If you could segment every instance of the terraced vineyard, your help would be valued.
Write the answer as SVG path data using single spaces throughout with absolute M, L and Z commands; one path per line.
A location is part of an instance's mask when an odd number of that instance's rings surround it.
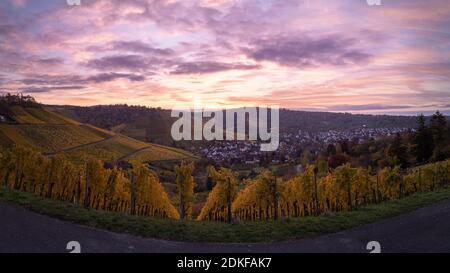
M 12 113 L 10 117 L 14 122 L 0 123 L 0 145 L 6 147 L 17 145 L 25 146 L 45 153 L 53 153 L 73 147 L 87 144 L 93 142 L 100 141 L 114 134 L 104 130 L 95 128 L 91 126 L 81 124 L 75 121 L 63 117 L 40 107 L 27 107 L 13 106 L 8 109 Z
M 60 152 L 66 153 L 74 162 L 81 162 L 87 159 L 92 158 L 99 159 L 103 161 L 116 161 L 120 159 L 130 159 L 142 162 L 157 160 L 178 160 L 193 157 L 188 152 L 159 145 L 152 144 L 137 140 L 126 136 L 85 124 L 80 123 L 41 107 L 30 107 L 12 106 L 8 109 L 10 122 L 0 123 L 0 146 L 5 148 L 17 145 L 24 146 L 41 152 L 50 156 Z
M 135 140 L 130 139 L 127 137 L 119 135 L 114 136 L 114 137 L 101 142 L 74 150 L 67 153 L 72 159 L 79 160 L 89 158 L 96 158 L 105 161 L 115 161 L 121 158 L 138 150 L 148 146 L 149 144 L 145 143 Z
M 173 149 L 162 148 L 162 147 L 156 145 L 152 145 L 152 146 L 137 152 L 133 155 L 128 158 L 131 160 L 135 160 L 143 162 L 152 161 L 171 160 L 176 159 L 180 159 L 191 158 L 192 156 L 185 152 L 180 152 Z
M 21 126 L 16 126 L 16 128 L 23 136 L 28 138 L 34 144 L 37 149 L 46 153 L 51 153 L 92 142 L 101 141 L 99 140 L 105 139 L 100 135 L 90 131 L 78 125 L 25 125 Z
M 75 121 L 66 118 L 58 114 L 49 111 L 43 108 L 37 107 L 30 107 L 13 106 L 9 109 L 13 113 L 12 115 L 14 119 L 17 123 L 24 124 L 69 124 L 78 125 L 79 123 Z
M 17 145 L 23 146 L 29 148 L 34 148 L 34 145 L 29 141 L 28 141 L 26 137 L 21 134 L 19 130 L 17 130 L 16 126 L 12 126 L 7 124 L 0 124 L 0 131 L 3 136 L 1 146 L 4 148 L 8 148 Z

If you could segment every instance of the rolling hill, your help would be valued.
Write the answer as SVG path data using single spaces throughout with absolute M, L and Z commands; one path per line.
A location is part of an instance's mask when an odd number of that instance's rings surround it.
M 118 105 L 100 105 L 91 107 L 71 106 L 48 106 L 54 111 L 69 117 L 75 120 L 102 128 L 121 133 L 139 140 L 173 146 L 177 145 L 175 144 L 170 136 L 170 132 L 171 126 L 176 119 L 170 116 L 170 110 L 140 106 Z M 405 116 L 373 115 L 342 113 L 322 112 L 314 112 L 280 109 L 280 128 L 281 132 L 296 132 L 299 130 L 310 133 L 325 132 L 332 130 L 343 131 L 364 128 L 415 128 L 417 119 L 415 116 Z
M 0 104 L 0 146 L 4 148 L 20 145 L 39 151 L 48 156 L 52 156 L 58 153 L 64 153 L 75 161 L 81 161 L 82 159 L 95 158 L 105 161 L 132 160 L 137 160 L 141 162 L 165 160 L 177 160 L 193 158 L 191 154 L 182 150 L 145 142 L 117 133 L 79 122 L 53 111 L 45 106 L 37 105 L 29 106 Z
M 170 117 L 170 111 L 162 109 L 123 105 L 102 105 L 100 106 L 85 107 L 75 106 L 46 106 L 54 112 L 59 113 L 70 118 L 87 124 L 91 124 L 98 127 L 110 130 L 116 133 L 120 133 L 142 141 L 156 143 L 166 145 L 173 145 L 174 144 L 170 135 L 170 126 L 176 119 Z

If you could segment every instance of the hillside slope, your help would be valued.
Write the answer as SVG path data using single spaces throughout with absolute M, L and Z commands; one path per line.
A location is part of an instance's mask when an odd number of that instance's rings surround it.
M 156 143 L 166 145 L 174 145 L 170 134 L 170 126 L 176 119 L 170 117 L 170 111 L 162 109 L 150 108 L 136 106 L 118 105 L 112 105 L 110 106 L 94 106 L 90 107 L 70 106 L 48 106 L 51 110 L 81 122 L 94 125 L 98 127 L 110 130 L 114 132 L 123 134 L 142 141 Z
M 84 124 L 66 117 L 47 108 L 39 105 L 31 107 L 27 106 L 13 105 L 8 106 L 3 104 L 0 108 L 0 146 L 4 148 L 20 145 L 39 151 L 50 156 L 60 152 L 64 152 L 71 158 L 77 161 L 82 159 L 95 158 L 105 161 L 114 161 L 122 159 L 145 161 L 162 160 L 178 160 L 192 157 L 192 155 L 184 151 L 159 145 L 152 144 L 141 141 L 116 133 L 90 125 Z

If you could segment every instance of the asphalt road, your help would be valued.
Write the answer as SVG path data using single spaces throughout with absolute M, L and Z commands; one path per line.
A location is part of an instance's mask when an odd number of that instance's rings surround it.
M 403 215 L 387 219 L 350 230 L 314 238 L 279 242 L 243 244 L 209 243 L 177 242 L 137 237 L 125 234 L 119 234 L 62 221 L 29 211 L 24 208 L 0 201 L 0 252 L 69 252 L 66 248 L 68 241 L 79 241 L 82 252 L 205 252 L 254 252 L 259 253 L 282 252 L 312 252 L 316 253 L 331 252 L 363 252 L 367 253 L 366 246 L 369 241 L 378 241 L 381 246 L 381 252 L 450 252 L 450 200 L 446 200 Z

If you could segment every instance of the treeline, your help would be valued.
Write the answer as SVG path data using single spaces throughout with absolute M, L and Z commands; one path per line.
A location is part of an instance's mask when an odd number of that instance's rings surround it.
M 299 130 L 310 132 L 325 132 L 331 130 L 341 131 L 365 128 L 413 128 L 415 125 L 415 118 L 411 116 L 374 115 L 355 114 L 345 113 L 321 112 L 313 112 L 282 109 L 280 111 L 280 128 L 282 132 L 295 132 Z
M 432 161 L 439 161 L 444 159 L 450 157 L 450 129 L 447 123 L 446 117 L 439 112 L 437 112 L 431 117 L 428 127 L 425 118 L 422 114 L 418 118 L 418 126 L 417 131 L 414 137 L 414 144 L 413 151 L 415 155 L 416 162 L 421 163 Z
M 63 154 L 59 154 L 50 158 L 44 156 L 40 153 L 21 147 L 15 147 L 7 150 L 0 151 L 0 182 L 2 186 L 12 189 L 35 193 L 41 196 L 57 200 L 66 201 L 88 208 L 128 213 L 135 215 L 139 215 L 178 219 L 180 215 L 171 203 L 167 195 L 155 174 L 140 163 L 127 164 L 123 166 L 111 166 L 107 168 L 98 160 L 90 160 L 80 166 L 74 164 Z
M 27 107 L 38 107 L 39 105 L 33 97 L 29 95 L 24 95 L 21 93 L 13 94 L 9 93 L 5 93 L 7 94 L 0 94 L 0 110 L 3 108 L 7 108 L 7 106 L 12 106 L 17 105 Z
M 0 91 L 0 114 L 2 117 L 2 119 L 6 119 L 8 121 L 12 121 L 12 117 L 14 114 L 11 109 L 11 106 L 15 106 L 32 107 L 37 108 L 35 107 L 40 107 L 40 103 L 39 105 L 32 96 L 26 95 L 21 94 L 23 93 L 12 94 L 8 93 L 2 95 Z
M 84 123 L 88 123 L 101 128 L 110 129 L 117 125 L 135 123 L 145 117 L 149 123 L 148 126 L 152 125 L 156 127 L 162 127 L 160 126 L 168 127 L 170 132 L 170 124 L 166 121 L 170 120 L 170 111 L 159 108 L 154 108 L 143 106 L 130 106 L 126 104 L 118 104 L 114 105 L 102 105 L 86 107 L 78 106 L 57 106 L 60 108 L 64 108 L 70 112 L 73 116 L 72 117 Z M 143 126 L 147 126 L 145 123 Z
M 396 127 L 411 128 L 415 127 L 415 118 L 410 116 L 367 115 L 345 113 L 317 112 L 298 111 L 285 109 L 280 109 L 280 128 L 282 132 L 296 132 L 300 130 L 308 132 L 323 132 L 331 130 L 346 130 L 359 129 L 364 127 L 371 128 L 392 128 Z M 169 110 L 158 108 L 152 108 L 141 106 L 135 106 L 122 104 L 116 105 L 103 105 L 87 107 L 69 106 L 62 106 L 74 114 L 81 122 L 93 124 L 98 127 L 109 129 L 117 125 L 124 123 L 135 123 L 142 116 L 152 119 L 164 121 L 170 121 L 171 119 Z M 164 131 L 170 131 L 170 127 L 171 123 L 164 123 L 168 128 Z M 155 126 L 153 121 L 144 127 Z
M 300 156 L 299 161 L 303 166 L 310 164 L 318 165 L 320 167 L 334 169 L 337 167 L 348 163 L 356 167 L 370 168 L 374 170 L 378 170 L 388 167 L 400 166 L 401 170 L 428 163 L 441 161 L 450 158 L 450 130 L 445 116 L 441 112 L 437 112 L 428 118 L 421 115 L 416 118 L 416 129 L 408 132 L 398 133 L 393 136 L 385 137 L 361 142 L 356 139 L 350 140 L 341 140 L 333 144 L 329 144 L 326 149 L 319 151 L 312 151 L 305 149 Z

